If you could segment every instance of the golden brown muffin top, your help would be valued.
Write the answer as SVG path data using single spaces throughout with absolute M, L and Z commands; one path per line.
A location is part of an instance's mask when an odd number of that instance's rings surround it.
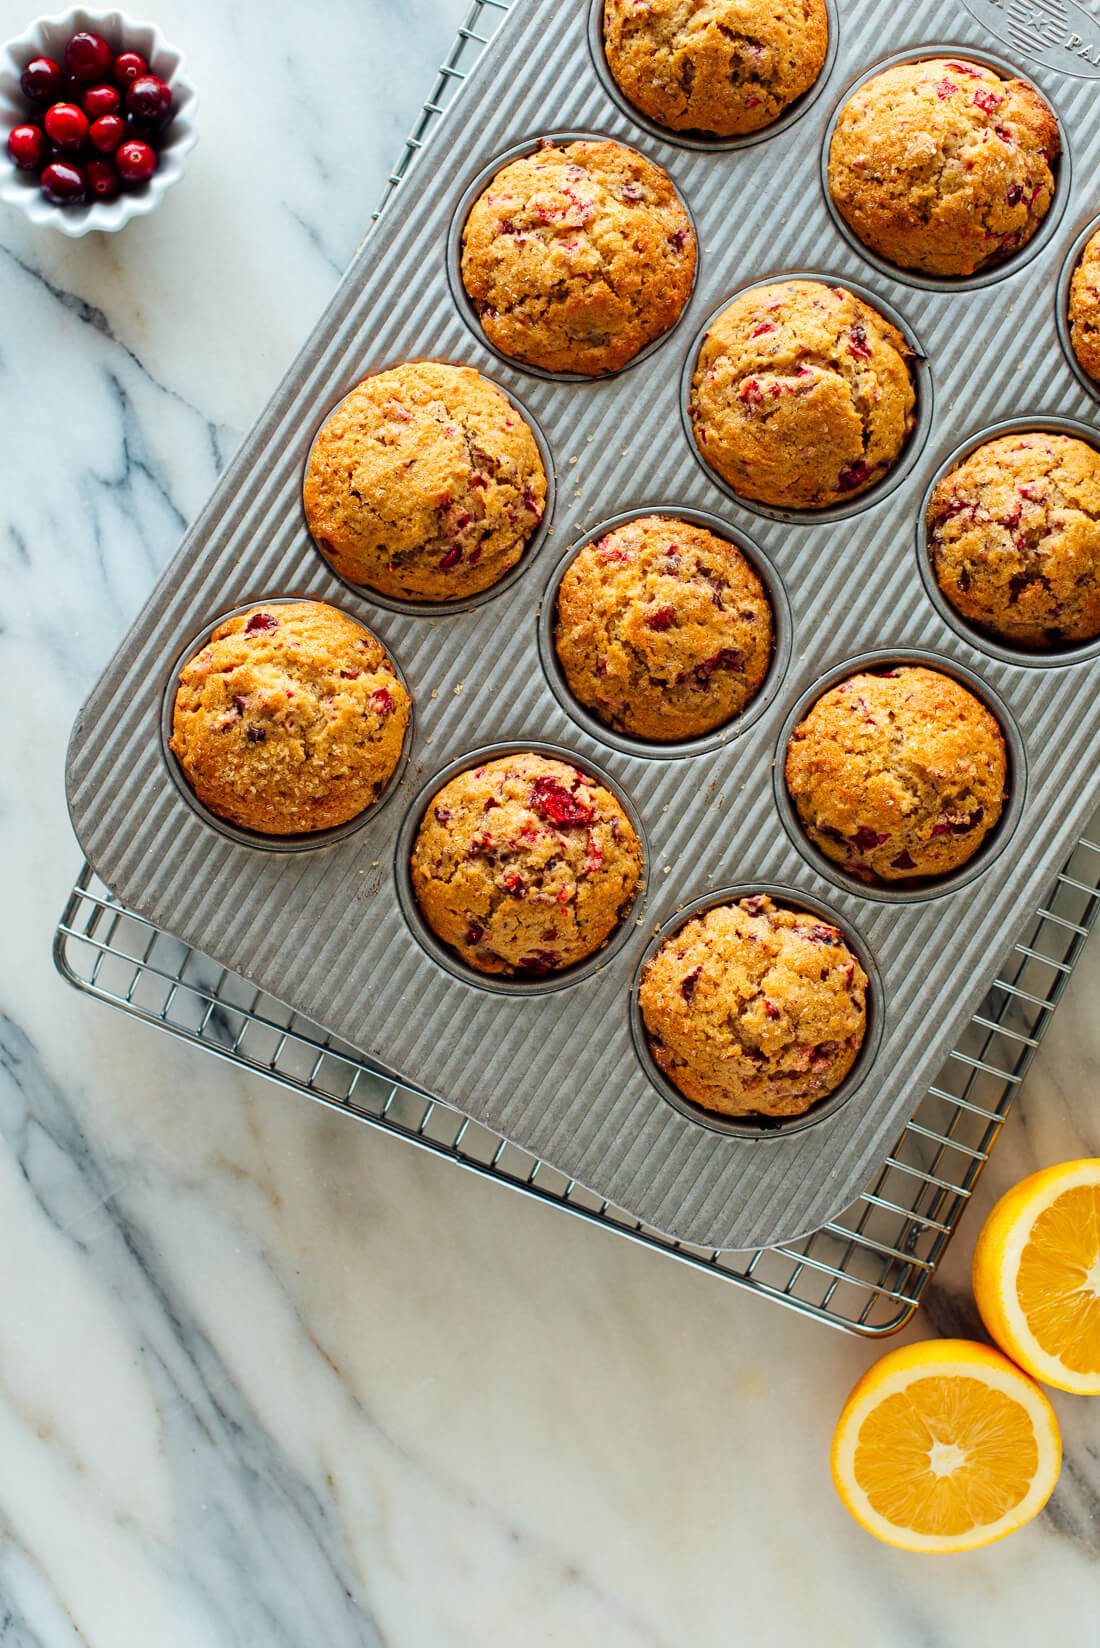
M 1025 80 L 1004 80 L 991 69 L 968 60 L 951 58 L 895 65 L 858 87 L 842 109 L 830 146 L 828 177 L 831 198 L 860 241 L 894 264 L 938 276 L 967 276 L 1009 255 L 1032 238 L 1050 207 L 1056 185 L 1052 168 L 1061 148 L 1057 119 L 1041 95 Z
M 581 140 L 559 147 L 549 143 L 503 167 L 472 207 L 463 233 L 462 280 L 490 342 L 509 358 L 550 371 L 595 375 L 616 371 L 675 324 L 691 293 L 696 269 L 696 239 L 691 223 L 667 173 L 631 148 L 609 140 Z

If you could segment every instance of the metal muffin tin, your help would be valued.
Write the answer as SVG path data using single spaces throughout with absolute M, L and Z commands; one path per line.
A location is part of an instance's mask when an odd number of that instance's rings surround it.
M 945 619 L 926 591 L 913 538 L 929 480 L 974 435 L 1006 419 L 1094 418 L 1094 402 L 1072 373 L 1057 342 L 1058 273 L 1071 241 L 1099 207 L 1082 185 L 1100 168 L 1100 116 L 1090 84 L 1033 61 L 1010 63 L 1047 94 L 1074 146 L 1074 179 L 1063 168 L 1060 221 L 1032 255 L 984 289 L 919 287 L 866 258 L 838 232 L 820 189 L 821 150 L 830 111 L 883 52 L 883 6 L 855 0 L 840 11 L 833 68 L 799 119 L 751 145 L 700 148 L 655 137 L 610 98 L 593 62 L 582 0 L 516 0 L 434 148 L 357 254 L 328 308 L 76 721 L 67 771 L 73 824 L 92 865 L 125 904 L 301 1011 L 416 1088 L 439 1095 L 661 1232 L 716 1249 L 768 1246 L 824 1224 L 857 1194 L 965 1024 L 987 982 L 989 958 L 1029 915 L 1094 804 L 1100 668 L 1095 656 L 1011 660 Z M 196 814 L 170 773 L 157 728 L 172 668 L 188 641 L 224 613 L 276 591 L 331 600 L 365 622 L 404 672 L 416 705 L 410 757 L 396 790 L 348 839 L 290 855 L 230 840 Z M 514 578 L 473 608 L 399 609 L 339 582 L 309 540 L 299 497 L 307 454 L 321 420 L 361 377 L 401 360 L 427 356 L 475 365 L 533 413 L 552 452 L 558 481 L 553 520 Z M 505 364 L 473 331 L 450 291 L 447 241 L 458 203 L 491 158 L 558 130 L 604 132 L 668 168 L 698 227 L 702 253 L 694 295 L 678 326 L 644 359 L 612 378 L 563 383 Z M 681 381 L 701 323 L 739 288 L 809 266 L 867 293 L 922 343 L 936 388 L 921 451 L 895 489 L 872 488 L 844 518 L 768 517 L 733 500 L 701 468 L 681 422 Z M 426 783 L 486 746 L 554 746 L 617 784 L 644 824 L 649 880 L 646 901 L 595 967 L 562 989 L 504 994 L 437 961 L 401 911 L 401 829 Z M 761 715 L 706 748 L 648 754 L 623 748 L 560 703 L 539 660 L 539 605 L 564 550 L 620 514 L 682 508 L 715 516 L 773 567 L 789 611 L 790 656 Z M 837 880 L 783 828 L 772 781 L 789 712 L 814 685 L 868 653 L 923 653 L 975 676 L 1020 734 L 1015 827 L 971 881 L 890 903 Z M 632 1034 L 632 984 L 654 933 L 724 888 L 767 885 L 826 910 L 867 952 L 877 1034 L 837 1103 L 825 1102 L 806 1125 L 730 1135 L 675 1105 L 660 1090 Z M 1005 61 L 1005 52 L 959 0 L 918 0 L 889 16 L 891 55 L 924 56 L 927 41 Z

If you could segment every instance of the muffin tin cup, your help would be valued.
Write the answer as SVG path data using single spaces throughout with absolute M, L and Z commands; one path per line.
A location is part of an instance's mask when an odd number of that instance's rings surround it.
M 302 469 L 302 487 L 299 492 L 302 520 L 311 545 L 331 576 L 356 597 L 393 613 L 424 618 L 443 617 L 472 611 L 501 595 L 528 572 L 551 531 L 557 499 L 557 478 L 553 452 L 538 420 L 518 396 L 478 367 L 472 367 L 504 395 L 516 413 L 529 427 L 538 449 L 546 480 L 546 499 L 542 518 L 527 542 L 517 563 L 486 589 L 464 598 L 453 601 L 406 600 L 385 594 L 366 584 L 356 584 L 337 570 L 324 554 L 311 532 L 304 506 L 304 482 L 316 443 L 325 425 L 365 380 L 402 365 L 416 364 L 428 357 L 410 357 L 365 370 L 352 386 L 326 411 L 312 436 Z M 441 363 L 470 368 L 473 362 L 449 360 Z M 430 357 L 436 363 L 440 357 Z
M 192 812 L 208 827 L 235 844 L 275 854 L 294 854 L 316 851 L 348 839 L 373 820 L 398 789 L 407 766 L 414 739 L 415 698 L 400 665 L 388 643 L 358 616 L 333 602 L 313 594 L 281 594 L 273 597 L 260 595 L 225 611 L 208 623 L 177 654 L 163 686 L 159 727 L 160 755 L 175 788 Z M 214 631 L 225 621 L 258 607 L 276 607 L 304 602 L 333 607 L 361 627 L 369 629 L 385 650 L 394 674 L 408 694 L 410 710 L 401 752 L 391 776 L 376 800 L 344 823 L 321 830 L 283 835 L 271 835 L 241 827 L 217 815 L 201 801 L 189 784 L 179 761 L 169 746 L 180 673 L 188 661 L 207 644 Z
M 565 747 L 534 739 L 490 744 L 466 752 L 435 773 L 418 792 L 406 811 L 395 844 L 394 869 L 397 899 L 409 930 L 434 962 L 450 974 L 477 989 L 504 996 L 534 997 L 557 993 L 594 976 L 624 946 L 644 918 L 651 861 L 650 847 L 640 812 L 623 786 L 590 760 Z M 593 955 L 556 973 L 530 977 L 481 973 L 467 963 L 433 931 L 421 909 L 412 883 L 411 858 L 419 828 L 431 802 L 440 789 L 457 776 L 502 756 L 533 753 L 568 763 L 612 793 L 623 808 L 635 832 L 641 848 L 641 869 L 632 902 L 605 943 Z
M 693 338 L 681 371 L 679 400 L 682 425 L 693 456 L 710 481 L 739 506 L 765 518 L 793 525 L 817 525 L 849 518 L 885 499 L 897 488 L 913 468 L 925 445 L 932 419 L 934 400 L 932 372 L 922 345 L 910 325 L 889 302 L 878 293 L 846 276 L 820 269 L 781 270 L 731 289 L 705 319 Z M 741 495 L 708 463 L 697 443 L 691 413 L 692 387 L 702 348 L 712 326 L 737 297 L 759 288 L 791 281 L 808 281 L 841 288 L 857 296 L 895 326 L 909 345 L 911 373 L 915 394 L 914 423 L 895 462 L 877 483 L 842 503 L 812 508 L 795 508 L 773 505 Z
M 446 276 L 455 305 L 475 339 L 498 360 L 513 371 L 549 382 L 577 385 L 604 383 L 634 369 L 664 346 L 680 328 L 698 287 L 704 256 L 703 245 L 691 204 L 670 169 L 635 143 L 605 131 L 587 129 L 542 131 L 515 143 L 478 170 L 461 195 L 450 224 L 446 247 Z M 513 162 L 534 152 L 544 143 L 557 147 L 577 141 L 611 142 L 632 149 L 668 175 L 696 238 L 696 263 L 692 285 L 676 321 L 615 371 L 591 374 L 550 371 L 506 354 L 489 339 L 463 283 L 461 268 L 463 234 L 473 206 L 501 169 Z
M 922 497 L 916 522 L 917 557 L 919 572 L 929 599 L 945 622 L 976 649 L 997 660 L 1031 669 L 1064 668 L 1100 657 L 1100 636 L 1091 641 L 1041 649 L 1017 646 L 973 624 L 957 611 L 940 588 L 932 563 L 927 528 L 927 514 L 934 491 L 942 479 L 979 448 L 988 442 L 1013 433 L 1046 432 L 1072 436 L 1100 451 L 1100 437 L 1096 430 L 1077 420 L 1037 413 L 1034 417 L 1014 418 L 990 425 L 969 437 L 943 460 L 934 473 Z
M 741 882 L 703 894 L 682 906 L 652 937 L 639 960 L 630 989 L 630 1029 L 636 1055 L 651 1083 L 671 1107 L 694 1123 L 734 1140 L 775 1142 L 817 1126 L 836 1116 L 862 1085 L 874 1065 L 882 1035 L 885 1012 L 882 982 L 873 954 L 849 922 L 824 903 L 800 889 L 763 881 Z M 639 991 L 646 967 L 666 940 L 674 936 L 689 920 L 715 907 L 766 894 L 776 904 L 812 914 L 839 930 L 867 976 L 865 1037 L 851 1069 L 841 1084 L 801 1115 L 784 1118 L 734 1117 L 711 1111 L 687 1098 L 659 1067 L 653 1055 L 640 1004 Z
M 1080 363 L 1073 348 L 1069 312 L 1072 279 L 1088 243 L 1100 230 L 1100 216 L 1094 216 L 1081 230 L 1072 243 L 1063 262 L 1058 281 L 1055 303 L 1056 324 L 1059 338 L 1067 364 L 1083 390 L 1096 402 L 1100 402 L 1100 382 L 1089 376 Z
M 793 845 L 813 868 L 835 885 L 862 899 L 898 905 L 918 904 L 955 893 L 985 873 L 1008 846 L 1018 826 L 1026 802 L 1028 779 L 1026 750 L 1019 726 L 1004 700 L 975 673 L 952 659 L 926 650 L 903 647 L 878 649 L 851 657 L 831 668 L 801 695 L 788 714 L 779 735 L 772 770 L 775 807 Z M 786 751 L 795 728 L 825 693 L 853 675 L 899 665 L 920 665 L 952 678 L 976 697 L 996 719 L 1004 737 L 1007 761 L 1006 798 L 1001 816 L 970 860 L 946 875 L 897 882 L 865 881 L 825 854 L 810 838 L 803 826 L 785 779 Z
M 538 613 L 538 644 L 541 663 L 548 682 L 559 703 L 587 734 L 613 749 L 648 760 L 685 759 L 722 748 L 751 729 L 774 701 L 787 674 L 792 648 L 792 617 L 785 586 L 771 561 L 756 544 L 719 517 L 703 510 L 663 502 L 628 510 L 599 523 L 571 545 L 558 562 L 544 592 Z M 652 514 L 673 518 L 701 526 L 739 549 L 762 582 L 772 609 L 774 651 L 763 683 L 741 713 L 714 729 L 690 739 L 660 742 L 617 731 L 574 697 L 557 653 L 555 639 L 558 592 L 566 571 L 582 548 L 629 522 Z
M 1016 64 L 994 52 L 965 43 L 956 42 L 905 49 L 880 58 L 845 85 L 830 115 L 822 142 L 819 164 L 820 182 L 826 208 L 838 232 L 861 259 L 892 280 L 924 291 L 963 292 L 989 286 L 1009 277 L 1035 258 L 1054 237 L 1070 194 L 1072 168 L 1071 151 L 1066 127 L 1053 100 L 1034 78 Z M 991 69 L 1003 79 L 1026 81 L 1049 105 L 1057 120 L 1061 144 L 1060 155 L 1051 169 L 1055 180 L 1054 196 L 1046 217 L 1030 240 L 1008 256 L 968 276 L 933 276 L 890 262 L 860 240 L 832 199 L 828 179 L 831 142 L 843 109 L 855 91 L 886 70 L 902 64 L 917 63 L 946 57 L 971 61 Z
M 676 131 L 659 124 L 631 103 L 614 78 L 607 60 L 603 37 L 604 0 L 588 0 L 588 40 L 593 66 L 608 97 L 631 122 L 652 139 L 692 151 L 708 153 L 726 153 L 748 148 L 778 136 L 803 117 L 817 101 L 830 77 L 837 58 L 840 24 L 835 0 L 825 0 L 828 24 L 828 44 L 822 68 L 816 80 L 769 125 L 756 131 L 736 136 L 722 137 L 699 131 Z

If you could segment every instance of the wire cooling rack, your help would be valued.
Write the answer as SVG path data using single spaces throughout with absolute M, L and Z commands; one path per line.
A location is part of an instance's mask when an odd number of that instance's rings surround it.
M 60 973 L 80 990 L 198 1046 L 497 1182 L 848 1332 L 877 1337 L 898 1330 L 914 1313 L 958 1222 L 1100 908 L 1100 812 L 1061 870 L 1052 874 L 1050 892 L 1022 937 L 1008 952 L 982 1003 L 869 1188 L 834 1221 L 797 1242 L 752 1252 L 706 1249 L 670 1240 L 443 1102 L 393 1082 L 330 1034 L 119 904 L 86 865 L 71 893 L 55 936 L 54 957 Z M 443 118 L 511 0 L 474 0 L 391 175 L 375 218 L 383 211 Z

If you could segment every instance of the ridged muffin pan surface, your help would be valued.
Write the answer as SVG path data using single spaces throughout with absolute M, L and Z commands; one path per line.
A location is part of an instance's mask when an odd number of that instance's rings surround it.
M 829 11 L 834 37 L 823 77 L 791 119 L 739 146 L 690 145 L 634 119 L 599 74 L 581 0 L 516 0 L 435 141 L 357 253 L 326 311 L 79 715 L 69 753 L 68 788 L 75 829 L 95 871 L 127 906 L 299 1010 L 412 1087 L 443 1098 L 658 1230 L 703 1247 L 755 1249 L 821 1226 L 863 1189 L 989 984 L 989 964 L 1029 914 L 1096 801 L 1100 663 L 1094 646 L 1037 661 L 983 641 L 930 598 L 919 518 L 932 481 L 977 437 L 1003 424 L 1074 422 L 1097 437 L 1095 402 L 1059 347 L 1059 274 L 1078 236 L 1100 211 L 1100 115 L 1090 83 L 1022 54 L 1013 62 L 959 0 L 917 0 L 905 9 L 859 0 Z M 548 456 L 553 508 L 515 571 L 473 604 L 411 607 L 339 581 L 308 537 L 300 494 L 309 450 L 324 417 L 368 373 L 422 358 L 476 367 L 530 415 Z M 400 669 L 414 701 L 405 763 L 389 794 L 344 836 L 293 843 L 293 853 L 219 829 L 187 796 L 159 731 L 180 658 L 228 612 L 281 595 L 330 601 L 373 632 Z M 493 161 L 562 130 L 623 141 L 667 169 L 699 233 L 696 288 L 677 325 L 622 373 L 586 381 L 551 379 L 493 353 L 452 289 L 462 204 Z M 846 90 L 889 55 L 936 55 L 943 43 L 1031 78 L 1057 112 L 1067 144 L 1049 227 L 990 286 L 919 284 L 869 258 L 839 230 L 820 186 L 825 131 Z M 612 786 L 640 827 L 646 874 L 634 906 L 603 952 L 555 988 L 500 989 L 435 951 L 409 901 L 409 835 L 431 783 L 490 748 L 552 750 Z M 851 287 L 918 342 L 918 421 L 896 469 L 844 511 L 763 512 L 720 487 L 699 461 L 682 410 L 705 322 L 746 286 L 805 273 Z M 635 982 L 654 938 L 729 889 L 779 888 L 784 902 L 826 912 L 867 958 L 870 1034 L 845 1086 L 795 1125 L 722 1129 L 664 1092 L 639 1037 Z M 870 655 L 926 658 L 970 683 L 1000 717 L 1010 748 L 1011 787 L 995 842 L 969 874 L 886 901 L 827 865 L 799 835 L 780 789 L 784 730 L 815 689 Z M 777 653 L 761 700 L 716 735 L 671 750 L 613 736 L 575 706 L 548 656 L 548 600 L 567 552 L 624 516 L 680 511 L 728 533 L 764 575 L 776 616 Z

